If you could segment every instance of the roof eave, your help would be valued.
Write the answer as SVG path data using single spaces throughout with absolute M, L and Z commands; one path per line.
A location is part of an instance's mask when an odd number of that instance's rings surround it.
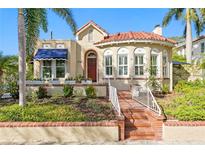
M 95 46 L 100 47 L 108 45 L 116 44 L 129 43 L 150 43 L 153 44 L 151 43 L 156 44 L 162 44 L 166 46 L 173 47 L 174 47 L 174 43 L 162 41 L 154 40 L 136 40 L 132 39 L 134 40 L 129 40 L 117 41 L 113 41 L 101 43 L 95 43 Z

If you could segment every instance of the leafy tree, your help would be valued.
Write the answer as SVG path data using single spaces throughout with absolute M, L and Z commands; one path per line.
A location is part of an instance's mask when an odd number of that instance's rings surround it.
M 169 24 L 173 17 L 176 19 L 174 20 L 181 20 L 185 23 L 186 21 L 184 32 L 185 37 L 186 35 L 186 58 L 188 63 L 191 63 L 192 55 L 192 28 L 191 26 L 193 22 L 195 29 L 197 35 L 198 37 L 203 30 L 204 29 L 205 9 L 190 8 L 184 9 L 186 8 L 175 8 L 173 9 L 169 9 L 169 10 L 163 19 L 162 25 L 165 27 L 166 26 Z

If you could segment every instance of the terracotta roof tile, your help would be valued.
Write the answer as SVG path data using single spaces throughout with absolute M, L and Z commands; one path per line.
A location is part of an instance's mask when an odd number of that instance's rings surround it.
M 154 33 L 142 32 L 125 32 L 123 33 L 119 33 L 111 35 L 109 35 L 105 37 L 104 38 L 104 39 L 99 42 L 94 43 L 97 44 L 105 43 L 119 41 L 134 40 L 147 40 L 162 41 L 174 44 L 176 43 L 175 41 L 164 37 L 164 36 L 159 35 Z

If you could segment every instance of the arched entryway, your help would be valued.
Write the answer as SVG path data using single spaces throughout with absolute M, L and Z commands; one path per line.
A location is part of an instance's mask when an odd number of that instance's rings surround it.
M 86 55 L 86 72 L 87 76 L 86 74 L 87 78 L 93 79 L 92 80 L 93 82 L 97 82 L 97 55 L 95 51 L 88 51 Z

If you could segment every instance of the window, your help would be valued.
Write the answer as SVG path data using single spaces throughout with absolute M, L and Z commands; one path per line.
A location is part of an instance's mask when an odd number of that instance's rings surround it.
M 152 75 L 156 76 L 157 74 L 157 70 L 158 72 L 157 67 L 157 59 L 158 55 L 152 54 L 151 57 L 151 75 Z
M 201 53 L 204 53 L 205 46 L 204 42 L 202 43 L 201 44 Z
M 52 70 L 52 64 L 51 66 L 52 62 L 51 60 L 45 60 L 44 62 L 43 60 L 42 71 L 43 78 L 51 78 Z
M 46 49 L 52 48 L 51 47 L 51 45 L 47 43 L 45 44 L 43 44 L 43 48 Z
M 93 30 L 89 30 L 88 35 L 88 40 L 89 42 L 93 41 Z
M 64 47 L 64 44 L 62 43 L 58 43 L 56 46 L 56 48 L 61 49 L 65 48 Z
M 121 48 L 118 52 L 118 73 L 121 77 L 122 76 L 128 75 L 128 50 L 124 48 Z
M 142 55 L 135 55 L 135 75 L 139 76 L 144 75 L 144 56 Z
M 163 55 L 163 77 L 168 77 L 168 58 L 167 53 Z
M 105 76 L 112 76 L 112 51 L 111 50 L 107 50 L 104 52 L 105 66 Z
M 56 78 L 64 78 L 65 76 L 65 61 L 63 60 L 56 60 Z
M 136 76 L 143 76 L 144 74 L 144 68 L 145 58 L 144 60 L 145 54 L 145 49 L 143 48 L 137 48 L 134 52 L 134 72 Z

